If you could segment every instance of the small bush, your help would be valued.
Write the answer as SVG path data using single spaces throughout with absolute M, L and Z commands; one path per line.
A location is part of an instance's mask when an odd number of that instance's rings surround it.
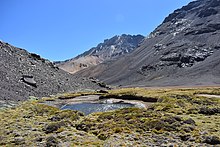
M 56 131 L 62 127 L 63 126 L 65 126 L 65 123 L 63 122 L 56 122 L 54 123 L 53 121 L 52 123 L 46 124 L 43 130 L 44 130 L 44 132 L 48 134 L 48 133 L 52 133 Z
M 105 140 L 109 137 L 105 134 L 102 133 L 97 136 L 100 140 Z
M 57 138 L 56 138 L 53 136 L 48 136 L 50 137 L 46 138 L 46 147 L 57 147 L 59 142 L 58 142 Z

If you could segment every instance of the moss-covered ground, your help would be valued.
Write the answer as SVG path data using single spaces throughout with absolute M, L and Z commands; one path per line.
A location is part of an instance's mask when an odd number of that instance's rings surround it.
M 220 95 L 220 88 L 210 88 L 170 88 L 156 89 L 134 88 L 117 89 L 104 92 L 61 94 L 38 100 L 33 100 L 24 102 L 13 108 L 2 110 L 0 112 L 0 146 L 6 146 L 87 146 L 169 146 L 197 146 L 220 145 L 220 98 L 210 98 L 200 96 L 197 94 L 207 94 Z M 154 103 L 146 109 L 134 108 L 127 108 L 114 111 L 95 113 L 85 116 L 80 112 L 69 110 L 63 110 L 42 104 L 42 101 L 54 101 L 73 98 L 78 96 L 91 94 L 98 94 L 102 98 L 110 98 L 108 97 L 127 99 L 136 99 Z

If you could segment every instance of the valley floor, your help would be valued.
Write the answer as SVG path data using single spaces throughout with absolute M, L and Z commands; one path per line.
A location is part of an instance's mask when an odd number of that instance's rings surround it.
M 188 88 L 127 88 L 111 90 L 107 91 L 91 92 L 66 93 L 42 98 L 38 100 L 31 100 L 23 102 L 15 107 L 5 109 L 0 111 L 0 146 L 12 146 L 16 145 L 21 146 L 107 146 L 188 146 L 220 146 L 220 95 L 220 88 L 216 87 L 204 87 Z M 60 110 L 58 107 L 63 104 L 73 101 L 80 97 L 85 97 L 88 95 L 95 95 L 94 98 L 107 99 L 112 98 L 125 100 L 127 101 L 134 100 L 145 103 L 152 103 L 145 108 L 126 108 L 113 111 L 93 113 L 86 116 L 81 112 L 70 110 Z M 57 104 L 56 107 L 43 104 Z

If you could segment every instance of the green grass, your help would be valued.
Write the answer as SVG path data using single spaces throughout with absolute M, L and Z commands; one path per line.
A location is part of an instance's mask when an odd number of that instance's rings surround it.
M 148 139 L 153 142 L 153 139 L 148 138 L 153 134 L 161 136 L 166 136 L 172 138 L 169 134 L 182 138 L 189 135 L 193 138 L 195 143 L 200 143 L 203 141 L 202 136 L 220 136 L 220 115 L 218 112 L 209 115 L 201 113 L 201 108 L 215 109 L 220 108 L 220 99 L 216 98 L 208 98 L 196 95 L 201 93 L 212 94 L 218 94 L 220 88 L 216 88 L 166 89 L 124 88 L 126 89 L 121 89 L 109 90 L 108 93 L 94 93 L 96 92 L 61 94 L 37 100 L 35 100 L 24 102 L 16 107 L 0 111 L 0 122 L 1 126 L 0 131 L 0 146 L 7 146 L 21 145 L 26 146 L 37 146 L 40 144 L 44 146 L 54 142 L 54 143 L 64 145 L 68 143 L 73 146 L 102 146 L 115 137 L 118 138 L 118 142 L 123 142 L 125 146 L 129 144 L 129 140 L 125 143 L 123 141 L 129 134 L 136 137 L 131 139 L 130 143 L 134 144 L 141 143 L 137 141 Z M 146 109 L 134 108 L 127 108 L 114 111 L 93 113 L 87 116 L 85 116 L 80 112 L 69 110 L 60 110 L 57 108 L 38 103 L 44 101 L 53 101 L 69 99 L 79 96 L 97 94 L 104 98 L 112 97 L 126 99 L 131 98 L 146 101 L 153 99 L 157 101 Z M 112 141 L 110 145 L 114 145 L 116 142 Z M 184 145 L 184 141 L 181 143 Z

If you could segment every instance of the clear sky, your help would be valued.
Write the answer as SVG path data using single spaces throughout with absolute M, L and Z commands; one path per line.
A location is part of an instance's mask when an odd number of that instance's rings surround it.
M 31 52 L 39 54 L 43 57 L 52 61 L 65 60 L 73 57 L 95 46 L 100 43 L 105 39 L 111 38 L 115 35 L 128 34 L 141 34 L 146 36 L 156 28 L 164 19 L 170 13 L 193 0 L 0 0 L 0 40 L 7 42 L 15 46 L 23 48 Z

